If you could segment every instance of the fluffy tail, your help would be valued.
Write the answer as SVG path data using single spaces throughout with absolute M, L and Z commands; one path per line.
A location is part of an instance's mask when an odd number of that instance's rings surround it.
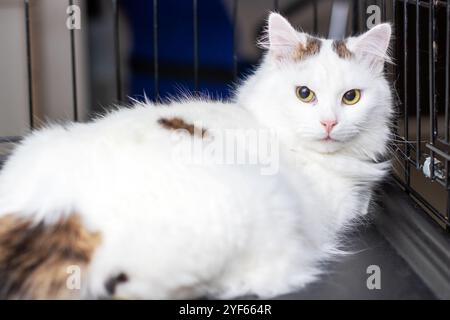
M 81 289 L 76 283 L 71 283 L 71 276 L 76 276 L 76 270 L 85 271 L 90 263 L 92 255 L 100 241 L 99 234 L 90 232 L 84 228 L 78 215 L 72 215 L 68 218 L 63 219 L 52 225 L 47 225 L 42 222 L 37 224 L 31 221 L 16 215 L 0 216 L 0 298 L 5 299 L 76 299 L 81 297 Z M 82 272 L 80 277 L 86 272 Z

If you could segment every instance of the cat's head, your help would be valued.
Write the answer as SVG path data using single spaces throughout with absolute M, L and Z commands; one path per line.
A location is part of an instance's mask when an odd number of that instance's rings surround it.
M 344 152 L 374 158 L 378 155 L 384 153 L 389 136 L 389 124 L 393 110 L 390 86 L 384 76 L 384 64 L 389 59 L 387 53 L 391 35 L 391 28 L 389 24 L 380 24 L 360 36 L 337 41 L 317 38 L 295 30 L 280 14 L 272 13 L 269 18 L 266 36 L 261 45 L 267 50 L 261 66 L 245 83 L 238 94 L 239 101 L 252 111 L 263 123 L 284 133 L 291 148 L 302 147 L 322 153 Z

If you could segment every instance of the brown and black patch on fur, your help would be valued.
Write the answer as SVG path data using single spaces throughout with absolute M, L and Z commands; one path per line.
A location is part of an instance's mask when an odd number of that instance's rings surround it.
M 319 39 L 311 37 L 307 37 L 307 39 L 306 44 L 300 43 L 294 52 L 294 57 L 293 55 L 294 60 L 302 60 L 306 58 L 307 57 L 318 54 L 320 51 L 322 43 L 323 42 Z
M 113 277 L 109 278 L 105 284 L 106 291 L 107 291 L 110 296 L 114 296 L 116 291 L 116 288 L 119 284 L 127 282 L 129 280 L 128 276 L 124 273 L 119 273 L 119 274 Z
M 160 118 L 158 121 L 159 124 L 166 129 L 171 130 L 186 130 L 189 134 L 193 136 L 196 135 L 201 137 L 205 136 L 207 132 L 206 129 L 200 128 L 196 128 L 193 124 L 187 123 L 182 119 L 177 117 L 172 117 L 174 118 Z
M 71 266 L 79 266 L 83 276 L 94 252 L 100 241 L 100 234 L 89 232 L 83 225 L 81 219 L 78 215 L 73 215 L 54 224 L 48 225 L 43 223 L 35 224 L 28 220 L 12 215 L 0 217 L 0 298 L 7 299 L 55 299 L 78 298 L 81 290 L 71 290 L 67 288 L 67 280 L 70 275 L 67 268 Z
M 353 54 L 347 47 L 345 40 L 334 40 L 332 44 L 332 47 L 339 57 L 345 59 L 349 59 L 353 57 Z

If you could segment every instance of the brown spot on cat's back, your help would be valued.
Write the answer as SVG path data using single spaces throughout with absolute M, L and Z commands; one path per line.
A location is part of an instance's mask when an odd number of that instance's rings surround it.
M 13 299 L 57 299 L 80 298 L 80 289 L 70 289 L 67 285 L 70 274 L 71 275 L 69 267 L 76 266 L 81 272 L 81 286 L 83 286 L 83 278 L 90 263 L 93 254 L 100 242 L 101 238 L 100 234 L 88 231 L 84 226 L 79 215 L 74 214 L 52 224 L 34 223 L 30 220 L 13 215 L 4 216 L 0 218 L 0 298 Z
M 306 58 L 307 57 L 315 55 L 319 53 L 321 48 L 322 42 L 320 39 L 315 38 L 311 37 L 307 37 L 307 39 L 306 44 L 300 43 L 297 47 L 295 51 L 293 56 L 294 60 L 302 60 Z
M 345 59 L 349 59 L 353 57 L 353 53 L 347 48 L 345 40 L 334 40 L 332 44 L 332 47 L 339 57 Z
M 127 282 L 129 280 L 128 276 L 124 273 L 119 273 L 119 274 L 113 277 L 109 278 L 105 284 L 105 288 L 110 296 L 114 296 L 116 291 L 116 288 L 119 284 Z
M 158 123 L 164 128 L 170 130 L 186 130 L 189 134 L 193 136 L 196 135 L 202 137 L 203 137 L 207 134 L 206 129 L 200 128 L 195 127 L 193 124 L 187 123 L 182 119 L 178 117 L 175 117 L 171 118 L 159 118 Z

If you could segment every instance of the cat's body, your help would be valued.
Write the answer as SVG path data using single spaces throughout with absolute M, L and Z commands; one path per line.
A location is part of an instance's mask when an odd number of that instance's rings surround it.
M 271 84 L 260 80 L 272 74 L 274 66 L 269 57 L 256 74 L 245 82 L 234 103 L 227 103 L 190 100 L 159 106 L 139 104 L 130 109 L 121 109 L 91 123 L 50 127 L 33 133 L 18 146 L 0 173 L 0 240 L 0 294 L 8 298 L 109 297 L 138 298 L 194 298 L 207 295 L 224 298 L 250 294 L 268 297 L 301 287 L 316 278 L 320 271 L 320 263 L 337 250 L 339 232 L 367 211 L 372 187 L 386 172 L 387 164 L 373 161 L 385 151 L 391 110 L 389 89 L 379 103 L 388 104 L 375 127 L 378 132 L 354 137 L 350 147 L 339 140 L 305 142 L 289 127 L 299 125 L 276 117 L 267 108 L 274 105 L 283 109 L 283 103 L 276 103 L 278 91 L 270 92 Z M 240 134 L 241 130 L 267 134 L 276 131 L 276 165 L 267 172 L 267 163 L 219 163 L 211 154 L 203 153 L 199 162 L 187 161 L 178 152 L 189 149 L 197 143 L 207 147 L 227 131 L 231 140 Z M 69 279 L 80 266 L 82 282 L 81 290 L 71 288 Z M 253 154 L 252 145 L 237 143 L 236 149 Z M 271 24 L 282 23 L 281 17 L 273 15 Z M 380 78 L 379 89 L 386 90 L 387 82 Z M 261 92 L 262 101 L 255 100 L 254 91 Z M 379 140 L 367 146 L 371 134 Z M 312 56 L 298 65 L 320 58 L 316 57 Z M 332 53 L 323 51 L 322 59 Z M 323 41 L 322 48 L 333 44 Z M 322 72 L 329 72 L 324 63 Z

